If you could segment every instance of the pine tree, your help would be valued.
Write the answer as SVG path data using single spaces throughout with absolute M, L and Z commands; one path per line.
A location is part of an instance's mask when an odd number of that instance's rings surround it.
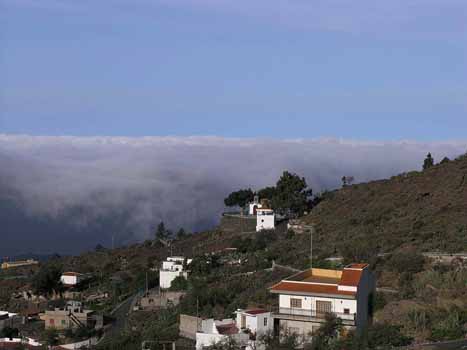
M 167 235 L 167 231 L 165 227 L 165 225 L 162 220 L 157 227 L 155 235 L 155 238 L 156 240 L 161 239 L 165 239 Z
M 433 166 L 434 164 L 434 160 L 431 154 L 432 153 L 428 153 L 426 158 L 425 158 L 423 166 L 423 170 L 425 170 Z
M 186 235 L 186 231 L 182 228 L 180 228 L 177 233 L 177 238 L 180 239 L 184 238 Z

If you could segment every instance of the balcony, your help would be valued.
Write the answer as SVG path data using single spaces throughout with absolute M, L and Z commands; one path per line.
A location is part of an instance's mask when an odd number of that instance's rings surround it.
M 280 307 L 273 315 L 274 318 L 291 320 L 304 321 L 319 322 L 323 322 L 327 313 L 313 309 L 292 308 L 288 308 Z M 356 313 L 345 313 L 331 312 L 331 314 L 341 319 L 344 325 L 355 325 Z

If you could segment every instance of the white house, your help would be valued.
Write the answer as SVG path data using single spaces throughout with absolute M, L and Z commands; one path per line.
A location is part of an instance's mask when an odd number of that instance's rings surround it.
M 264 230 L 273 230 L 275 227 L 275 214 L 273 210 L 271 209 L 263 208 L 259 208 L 256 210 L 257 220 L 256 231 L 258 232 Z
M 68 286 L 74 286 L 91 277 L 87 274 L 83 274 L 75 272 L 63 272 L 60 279 L 63 285 Z
M 232 319 L 217 320 L 211 319 L 206 319 L 201 321 L 201 324 L 199 330 L 196 334 L 196 349 L 201 350 L 212 345 L 226 340 L 230 338 L 234 339 L 241 347 L 246 347 L 249 342 L 249 335 L 246 333 L 240 332 L 234 320 Z
M 236 311 L 236 323 L 238 328 L 242 331 L 247 331 L 254 336 L 259 336 L 265 334 L 269 331 L 273 331 L 273 321 L 272 317 L 271 312 L 263 309 L 256 309 L 240 310 L 240 309 Z
M 15 313 L 11 313 L 7 311 L 0 311 L 0 331 L 7 327 L 13 328 L 17 327 L 17 325 L 22 323 L 22 317 Z
M 161 289 L 167 289 L 171 287 L 171 284 L 174 279 L 180 276 L 186 278 L 188 277 L 188 271 L 184 270 L 185 257 L 177 256 L 169 257 L 162 263 L 162 267 L 160 270 L 159 280 L 159 284 Z M 192 261 L 192 259 L 186 259 L 186 264 L 189 265 Z
M 258 196 L 254 196 L 254 200 L 249 205 L 249 209 L 248 214 L 253 216 L 256 215 L 257 211 L 257 209 L 259 209 L 263 207 L 259 200 L 259 198 Z
M 305 341 L 309 340 L 312 335 L 325 321 L 326 314 L 330 313 L 340 318 L 345 328 L 361 331 L 370 323 L 369 302 L 375 287 L 374 279 L 368 264 L 352 264 L 341 270 L 309 269 L 292 276 L 271 287 L 270 291 L 279 295 L 279 311 L 273 314 L 274 324 L 274 331 L 278 334 L 284 331 L 302 336 Z

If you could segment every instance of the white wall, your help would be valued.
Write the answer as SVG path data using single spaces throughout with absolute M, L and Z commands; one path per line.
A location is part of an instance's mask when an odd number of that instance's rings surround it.
M 75 285 L 79 283 L 80 281 L 79 277 L 78 276 L 74 276 L 62 275 L 61 278 L 61 282 L 66 285 Z
M 226 335 L 214 334 L 201 333 L 199 331 L 196 335 L 196 349 L 199 350 L 203 349 L 203 347 L 207 347 L 219 342 L 226 340 L 230 337 Z M 239 333 L 230 336 L 238 343 L 244 346 L 248 344 L 249 340 L 249 335 L 244 333 Z
M 267 230 L 274 229 L 275 227 L 275 216 L 274 214 L 268 215 L 261 215 L 261 212 L 258 212 L 257 217 L 257 222 L 256 231 Z
M 245 328 L 249 329 L 253 333 L 260 334 L 264 334 L 268 331 L 273 329 L 273 322 L 272 318 L 271 313 L 268 312 L 260 314 L 255 315 L 251 315 L 240 311 L 241 312 L 237 312 L 236 323 L 238 328 L 241 329 L 242 324 L 241 320 L 243 315 L 245 315 Z M 264 319 L 268 319 L 266 327 L 264 324 Z
M 227 336 L 218 334 L 206 333 L 198 333 L 200 332 L 196 333 L 196 348 L 197 350 L 201 350 L 203 347 L 207 347 L 219 342 L 227 338 Z
M 170 271 L 160 270 L 159 282 L 160 288 L 165 289 L 171 288 L 171 284 L 176 277 L 181 276 L 187 278 L 187 272 L 179 271 Z
M 177 263 L 173 261 L 164 261 L 162 265 L 162 269 L 165 270 L 178 271 L 182 271 L 183 269 L 183 264 L 181 263 Z
M 330 301 L 332 304 L 332 311 L 338 313 L 343 313 L 345 308 L 349 309 L 349 313 L 352 314 L 357 312 L 357 300 L 351 299 L 325 298 L 327 297 L 302 296 L 288 295 L 284 294 L 280 294 L 279 299 L 279 306 L 282 308 L 290 308 L 290 298 L 298 299 L 302 299 L 302 310 L 316 310 L 316 301 Z
M 249 206 L 249 215 L 255 215 L 254 210 L 255 205 L 257 209 L 263 208 L 262 207 L 262 205 L 258 203 L 250 203 Z

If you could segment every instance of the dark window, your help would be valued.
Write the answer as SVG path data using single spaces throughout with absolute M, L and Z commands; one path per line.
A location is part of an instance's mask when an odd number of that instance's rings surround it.
M 290 307 L 293 308 L 302 308 L 302 300 L 300 299 L 291 298 L 290 301 Z
M 348 308 L 344 308 L 344 314 L 350 314 L 350 310 Z

